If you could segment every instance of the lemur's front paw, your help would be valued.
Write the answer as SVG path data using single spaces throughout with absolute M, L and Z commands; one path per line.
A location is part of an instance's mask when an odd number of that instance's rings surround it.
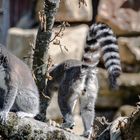
M 2 124 L 6 124 L 8 119 L 8 112 L 4 111 L 0 111 L 0 123 Z
M 63 122 L 65 123 L 62 123 L 61 127 L 64 128 L 68 128 L 73 129 L 73 128 L 75 125 L 74 121 L 73 123 L 67 122 Z

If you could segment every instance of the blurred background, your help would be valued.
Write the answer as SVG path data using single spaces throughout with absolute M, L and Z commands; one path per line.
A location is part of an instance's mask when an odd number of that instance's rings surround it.
M 59 31 L 61 27 L 59 26 L 64 20 L 70 24 L 70 27 L 66 27 L 61 34 L 61 36 L 58 36 L 55 40 L 50 43 L 49 52 L 54 64 L 59 63 L 67 59 L 81 59 L 81 57 L 85 42 L 86 34 L 90 25 L 94 22 L 103 22 L 109 25 L 114 31 L 118 39 L 118 43 L 120 51 L 121 60 L 123 71 L 122 75 L 118 80 L 119 88 L 115 91 L 110 90 L 108 86 L 107 74 L 101 61 L 99 65 L 99 79 L 100 89 L 97 102 L 96 103 L 96 116 L 105 116 L 108 121 L 112 121 L 114 117 L 121 115 L 124 116 L 128 116 L 134 111 L 136 104 L 139 100 L 140 90 L 140 27 L 140 0 L 85 0 L 86 4 L 79 7 L 78 0 L 61 0 L 59 9 L 56 16 L 55 26 L 53 30 L 53 38 L 55 35 L 55 33 Z M 28 64 L 28 62 L 24 58 L 30 54 L 32 44 L 34 44 L 37 32 L 38 24 L 38 13 L 43 7 L 43 0 L 0 0 L 0 43 L 5 44 L 8 49 L 17 56 L 22 59 Z M 58 121 L 61 120 L 61 115 L 57 103 L 57 94 L 55 94 L 54 98 L 47 112 L 47 117 Z M 77 125 L 73 131 L 80 135 L 83 128 L 81 126 L 81 119 L 79 116 L 79 107 L 77 106 L 75 110 L 75 118 Z

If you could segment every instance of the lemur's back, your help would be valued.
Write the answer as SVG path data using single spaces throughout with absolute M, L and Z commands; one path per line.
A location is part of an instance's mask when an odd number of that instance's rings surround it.
M 86 43 L 85 48 L 83 54 L 82 61 L 72 60 L 68 60 L 60 64 L 53 69 L 50 73 L 50 75 L 55 78 L 51 81 L 48 81 L 47 90 L 46 89 L 46 93 L 50 98 L 52 95 L 52 93 L 55 88 L 54 84 L 55 85 L 57 85 L 58 90 L 59 88 L 58 95 L 58 101 L 61 112 L 63 116 L 64 121 L 62 125 L 63 127 L 68 128 L 73 128 L 74 124 L 74 121 L 72 115 L 73 110 L 75 106 L 75 104 L 78 98 L 80 99 L 81 116 L 82 116 L 85 131 L 84 131 L 83 135 L 86 137 L 90 137 L 92 132 L 92 127 L 95 113 L 94 108 L 98 91 L 98 80 L 96 76 L 97 70 L 97 64 L 102 56 L 105 64 L 105 68 L 107 69 L 109 77 L 111 87 L 116 87 L 116 80 L 118 76 L 119 76 L 121 72 L 121 68 L 119 52 L 116 36 L 114 34 L 111 28 L 109 28 L 106 24 L 100 23 L 96 23 L 98 24 L 93 24 L 90 28 L 86 39 Z
M 37 87 L 34 80 L 32 76 L 31 70 L 29 69 L 27 65 L 18 58 L 9 52 L 4 46 L 0 45 L 0 122 L 4 124 L 5 123 L 7 122 L 8 116 L 9 111 L 12 111 L 16 112 L 17 116 L 20 117 L 33 117 L 37 115 L 38 112 L 39 114 L 39 95 Z
M 3 58 L 4 57 L 7 62 L 4 62 L 4 64 L 5 64 L 9 67 L 5 67 L 5 70 L 8 69 L 10 70 L 7 70 L 12 77 L 13 75 L 13 79 L 14 77 L 16 81 L 17 78 L 14 76 L 18 76 L 17 77 L 21 79 L 19 80 L 18 78 L 19 85 L 17 86 L 23 86 L 20 88 L 31 88 L 31 90 L 35 90 L 36 92 L 37 88 L 35 82 L 32 77 L 32 75 L 31 71 L 28 66 L 17 57 L 8 51 L 5 47 L 0 44 L 0 55 L 1 59 L 0 57 L 1 61 Z M 0 62 L 3 63 L 2 61 Z M 20 83 L 21 81 L 21 85 Z M 23 81 L 25 82 L 22 82 Z

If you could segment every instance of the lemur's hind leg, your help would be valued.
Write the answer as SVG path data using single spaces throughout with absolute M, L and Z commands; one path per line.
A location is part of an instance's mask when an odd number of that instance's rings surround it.
M 72 89 L 68 89 L 68 86 L 64 84 L 62 85 L 64 86 L 60 86 L 58 97 L 58 102 L 60 109 L 61 112 L 63 116 L 64 121 L 63 119 L 63 122 L 62 127 L 64 128 L 68 128 L 72 129 L 74 127 L 75 123 L 73 119 L 72 113 L 75 107 L 78 97 L 79 96 L 75 94 Z
M 94 110 L 96 98 L 95 96 L 97 96 L 93 94 L 96 94 L 89 91 L 87 91 L 83 93 L 82 94 L 80 97 L 80 104 L 81 114 L 83 122 L 84 128 L 84 132 L 82 136 L 89 138 L 90 138 L 93 130 L 93 125 L 95 114 L 95 110 Z

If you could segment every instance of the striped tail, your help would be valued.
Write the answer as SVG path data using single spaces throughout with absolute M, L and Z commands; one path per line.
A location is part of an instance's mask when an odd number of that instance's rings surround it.
M 103 56 L 103 60 L 106 68 L 108 72 L 110 84 L 111 87 L 115 88 L 116 86 L 116 81 L 117 77 L 121 74 L 121 65 L 120 61 L 119 48 L 118 48 L 116 36 L 114 34 L 111 28 L 106 25 L 107 24 L 101 23 L 97 23 L 95 24 L 94 24 L 90 27 L 88 35 L 87 34 L 86 46 L 84 50 L 83 58 L 83 62 L 85 65 L 92 66 L 96 66 L 99 62 L 100 57 Z

